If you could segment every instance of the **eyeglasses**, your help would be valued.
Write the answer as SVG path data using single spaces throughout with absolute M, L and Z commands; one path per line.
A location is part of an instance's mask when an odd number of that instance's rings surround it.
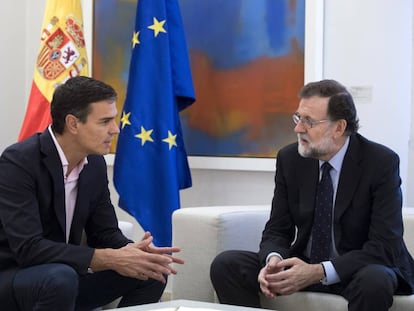
M 301 117 L 298 113 L 294 113 L 292 117 L 293 118 L 293 122 L 297 125 L 300 121 L 304 127 L 304 128 L 308 129 L 312 128 L 317 125 L 325 122 L 329 121 L 328 119 L 320 120 L 313 120 L 312 118 L 308 117 Z

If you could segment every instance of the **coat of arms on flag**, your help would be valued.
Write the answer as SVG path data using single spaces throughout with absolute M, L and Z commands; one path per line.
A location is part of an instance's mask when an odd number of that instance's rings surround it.
M 32 87 L 24 120 L 18 140 L 22 140 L 37 132 L 41 132 L 51 123 L 50 108 L 50 103 L 52 99 L 55 88 L 60 84 L 65 83 L 69 78 L 80 75 L 89 76 L 87 57 L 83 27 L 83 20 L 81 4 L 81 0 L 73 0 L 69 1 L 59 0 L 47 0 L 45 14 L 40 37 L 40 47 L 34 72 Z
M 41 76 L 48 80 L 55 80 L 68 69 L 71 68 L 65 80 L 70 77 L 78 75 L 80 71 L 87 63 L 86 58 L 82 57 L 79 48 L 85 48 L 85 40 L 81 25 L 74 16 L 67 16 L 65 23 L 65 29 L 59 28 L 59 20 L 55 15 L 47 26 L 43 31 L 41 39 L 45 41 L 39 53 L 37 61 L 37 68 Z

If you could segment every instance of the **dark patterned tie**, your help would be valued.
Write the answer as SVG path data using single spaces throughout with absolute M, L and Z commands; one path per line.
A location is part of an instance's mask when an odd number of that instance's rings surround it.
M 332 235 L 331 231 L 332 223 L 333 188 L 331 177 L 329 172 L 332 167 L 327 161 L 322 166 L 322 176 L 318 186 L 317 191 L 313 225 L 312 230 L 312 242 L 310 258 L 310 263 L 319 263 L 329 259 L 332 243 Z

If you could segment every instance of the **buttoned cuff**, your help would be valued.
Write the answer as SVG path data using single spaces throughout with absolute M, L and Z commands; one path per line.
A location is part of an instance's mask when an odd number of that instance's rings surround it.
M 283 260 L 283 258 L 279 253 L 275 252 L 272 252 L 268 254 L 266 258 L 266 265 L 269 262 L 270 258 L 275 256 L 279 258 L 281 259 L 279 260 Z
M 321 282 L 324 285 L 329 285 L 341 282 L 339 276 L 334 267 L 331 261 L 325 261 L 321 263 L 324 269 L 325 273 L 325 278 L 322 279 Z

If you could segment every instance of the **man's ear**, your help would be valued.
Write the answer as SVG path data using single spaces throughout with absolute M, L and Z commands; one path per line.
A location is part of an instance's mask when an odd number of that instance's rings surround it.
M 65 122 L 67 130 L 71 133 L 76 134 L 78 130 L 78 125 L 79 119 L 73 115 L 71 114 L 67 114 L 65 118 Z
M 336 122 L 335 134 L 339 137 L 343 135 L 344 135 L 347 125 L 347 123 L 345 119 L 341 119 L 337 121 Z

